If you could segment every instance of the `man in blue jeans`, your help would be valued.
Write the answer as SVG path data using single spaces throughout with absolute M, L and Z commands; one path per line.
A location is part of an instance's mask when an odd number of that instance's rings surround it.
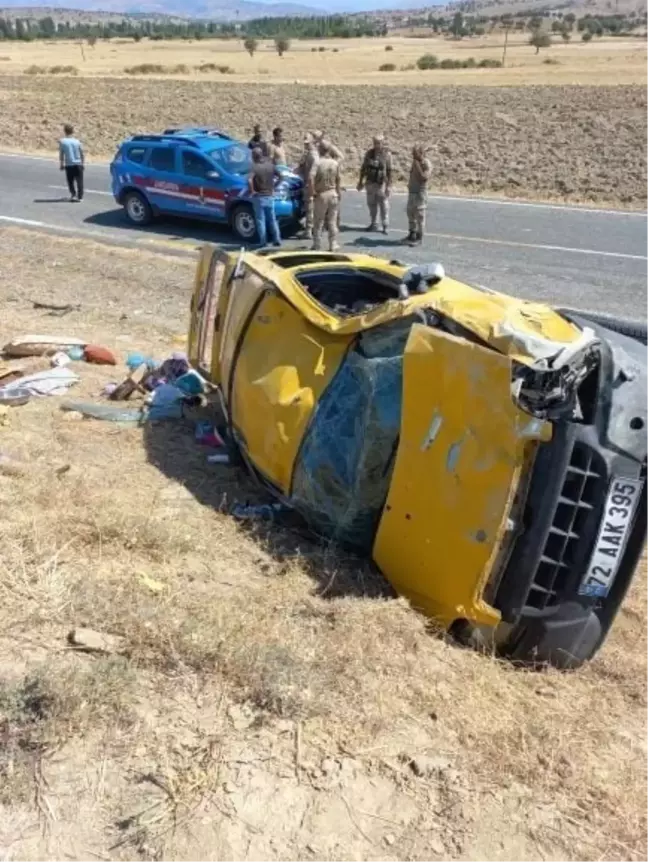
M 253 148 L 252 153 L 252 169 L 249 179 L 249 187 L 251 192 L 259 243 L 260 247 L 266 246 L 269 232 L 274 247 L 279 247 L 281 243 L 280 233 L 274 207 L 274 186 L 275 180 L 280 175 L 271 159 L 267 158 L 260 148 Z

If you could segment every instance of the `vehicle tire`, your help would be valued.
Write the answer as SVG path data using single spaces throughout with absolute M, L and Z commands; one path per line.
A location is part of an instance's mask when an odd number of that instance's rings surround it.
M 151 222 L 153 218 L 153 212 L 150 205 L 146 199 L 140 192 L 134 191 L 130 191 L 125 194 L 123 201 L 124 209 L 128 219 L 134 224 L 138 226 L 145 226 Z
M 636 340 L 645 345 L 648 343 L 648 328 L 646 324 L 610 315 L 601 314 L 590 312 L 585 312 L 570 308 L 557 308 L 558 313 L 563 313 L 567 316 L 573 316 L 587 320 Z
M 256 223 L 252 206 L 248 203 L 241 203 L 234 207 L 230 216 L 230 222 L 233 231 L 238 238 L 247 243 L 255 241 L 257 237 Z

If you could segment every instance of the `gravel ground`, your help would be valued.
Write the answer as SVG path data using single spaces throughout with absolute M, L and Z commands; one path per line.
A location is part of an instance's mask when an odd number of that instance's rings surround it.
M 268 128 L 281 123 L 291 144 L 291 156 L 297 157 L 303 131 L 323 127 L 346 152 L 347 174 L 354 174 L 373 133 L 383 132 L 390 142 L 400 182 L 405 181 L 411 145 L 419 141 L 428 145 L 434 166 L 434 187 L 438 190 L 644 207 L 646 199 L 646 89 L 638 86 L 598 87 L 422 87 L 217 84 L 174 80 L 58 79 L 0 76 L 0 146 L 26 150 L 53 150 L 62 121 L 74 122 L 91 155 L 111 155 L 121 138 L 135 132 L 157 130 L 171 123 L 197 123 L 221 126 L 237 136 L 246 136 L 255 120 Z

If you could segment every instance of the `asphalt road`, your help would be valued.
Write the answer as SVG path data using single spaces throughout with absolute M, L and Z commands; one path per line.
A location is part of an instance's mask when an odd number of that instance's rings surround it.
M 647 214 L 431 195 L 424 245 L 414 250 L 401 244 L 407 229 L 404 195 L 395 194 L 392 199 L 392 226 L 388 237 L 362 232 L 368 221 L 363 195 L 351 190 L 343 194 L 341 243 L 346 250 L 370 252 L 407 262 L 440 261 L 448 273 L 462 280 L 516 295 L 645 320 L 647 289 Z M 201 242 L 211 241 L 230 247 L 238 247 L 231 234 L 214 225 L 197 222 L 161 221 L 143 229 L 131 227 L 111 196 L 108 165 L 89 165 L 86 170 L 86 196 L 82 204 L 69 203 L 64 179 L 55 161 L 41 157 L 0 155 L 0 230 L 11 224 L 103 239 L 115 243 L 186 252 Z M 302 247 L 306 244 L 290 240 L 288 244 Z

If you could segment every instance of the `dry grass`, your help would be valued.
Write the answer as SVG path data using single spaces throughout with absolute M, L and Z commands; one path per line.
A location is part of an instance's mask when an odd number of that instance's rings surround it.
M 646 90 L 642 87 L 399 87 L 392 89 L 370 86 L 255 85 L 232 83 L 234 76 L 229 77 L 227 87 L 215 87 L 212 82 L 169 80 L 5 77 L 0 75 L 0 145 L 27 151 L 54 150 L 62 122 L 72 120 L 83 140 L 90 158 L 113 155 L 118 142 L 135 132 L 156 130 L 174 124 L 216 124 L 246 141 L 255 120 L 269 130 L 279 123 L 285 130 L 290 161 L 296 161 L 302 148 L 302 132 L 323 127 L 345 153 L 344 168 L 352 182 L 357 176 L 360 162 L 374 132 L 384 132 L 392 150 L 398 182 L 407 180 L 413 143 L 426 144 L 434 167 L 432 182 L 434 190 L 561 200 L 572 202 L 603 202 L 640 208 L 646 201 Z M 392 74 L 376 73 L 390 80 Z
M 646 852 L 646 644 L 645 575 L 639 578 L 600 657 L 575 674 L 527 673 L 437 639 L 362 561 L 350 559 L 291 530 L 244 531 L 224 511 L 233 499 L 254 499 L 258 491 L 234 468 L 208 467 L 189 423 L 157 424 L 143 430 L 66 419 L 53 398 L 14 409 L 2 434 L 2 451 L 28 466 L 21 477 L 0 477 L 0 679 L 6 681 L 0 696 L 0 852 L 13 858 L 308 858 L 643 859 Z M 163 357 L 176 343 L 188 310 L 192 262 L 3 229 L 2 340 L 26 331 L 64 331 L 106 344 L 121 354 L 136 347 Z M 66 632 L 78 624 L 125 637 L 129 658 L 81 656 L 66 649 Z M 82 310 L 56 321 L 32 309 L 30 299 L 81 302 Z M 93 398 L 115 370 L 83 365 L 78 395 Z M 422 754 L 432 757 L 429 776 L 416 777 L 409 762 Z
M 124 74 L 125 68 L 144 63 L 161 66 L 160 74 L 174 74 L 181 77 L 194 75 L 197 67 L 211 62 L 232 67 L 240 81 L 290 83 L 295 81 L 322 84 L 386 84 L 385 75 L 378 72 L 387 44 L 393 49 L 390 58 L 400 71 L 390 74 L 388 83 L 396 85 L 477 85 L 500 86 L 581 84 L 586 85 L 646 84 L 646 43 L 639 39 L 602 38 L 585 45 L 577 37 L 566 45 L 557 37 L 551 47 L 537 55 L 528 44 L 528 34 L 515 34 L 509 40 L 506 69 L 439 70 L 423 74 L 415 68 L 416 60 L 425 53 L 435 54 L 442 60 L 463 60 L 467 58 L 501 60 L 503 51 L 503 34 L 498 34 L 456 42 L 442 37 L 417 39 L 394 36 L 384 39 L 364 39 L 319 41 L 293 40 L 290 50 L 280 59 L 272 41 L 261 42 L 259 51 L 251 58 L 240 41 L 159 42 L 155 41 L 99 43 L 94 47 L 83 46 L 84 57 L 77 42 L 47 42 L 17 43 L 13 46 L 10 60 L 2 66 L 3 73 L 17 74 L 34 64 L 47 67 L 64 64 L 78 66 L 82 75 L 112 77 Z M 548 66 L 542 62 L 548 55 L 559 61 L 558 66 Z

